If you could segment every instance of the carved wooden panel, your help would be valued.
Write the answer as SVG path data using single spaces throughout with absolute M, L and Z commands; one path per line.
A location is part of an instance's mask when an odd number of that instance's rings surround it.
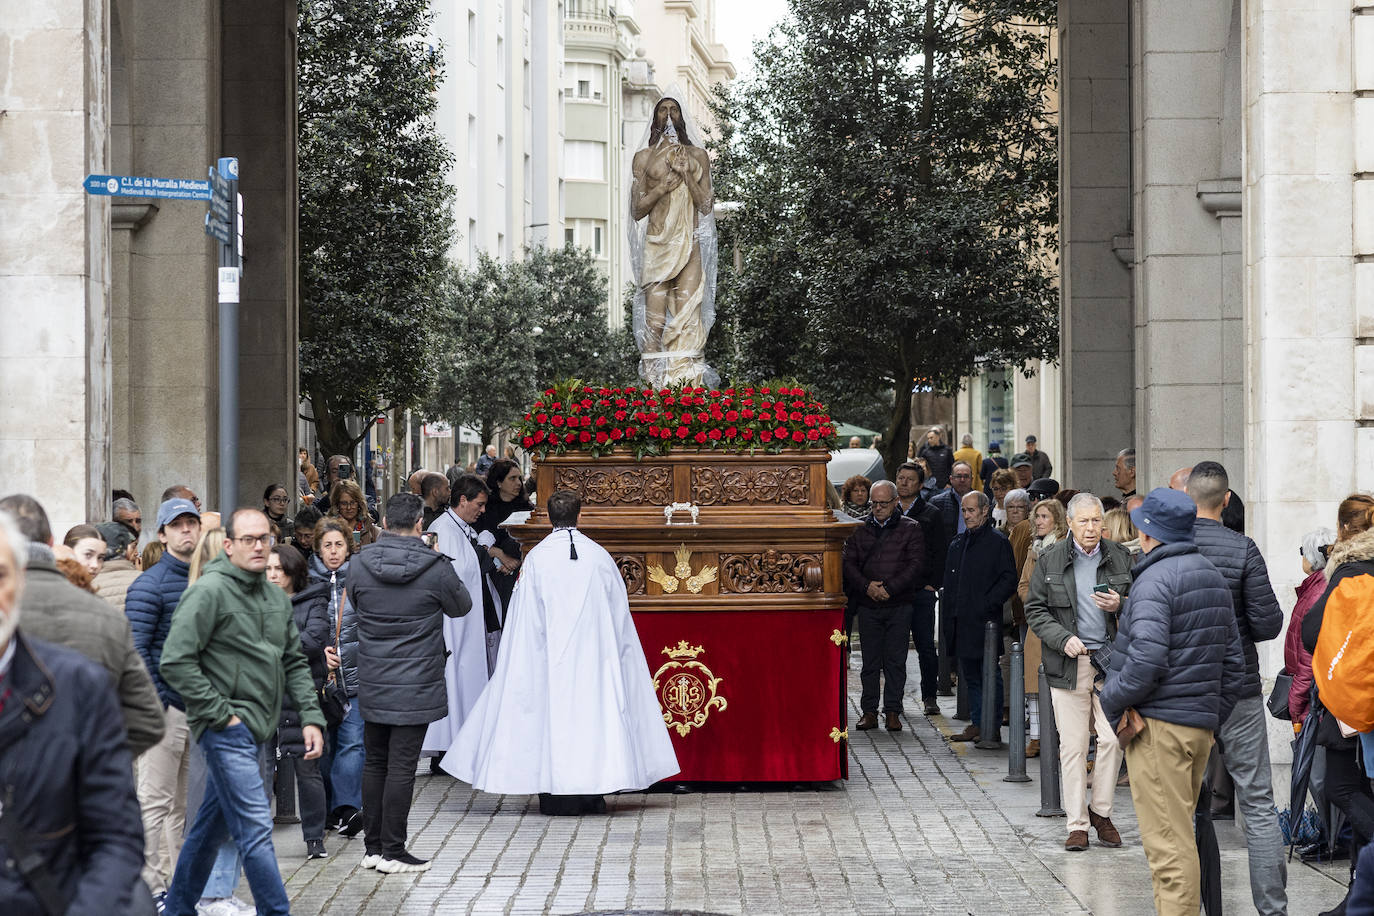
M 699 505 L 757 505 L 762 504 L 807 505 L 810 499 L 809 468 L 800 466 L 766 467 L 748 467 L 742 468 L 699 466 L 692 468 L 692 501 Z
M 631 595 L 645 594 L 645 582 L 646 578 L 644 563 L 640 557 L 629 555 L 622 555 L 615 558 L 616 565 L 625 582 L 627 593 Z
M 820 590 L 821 584 L 822 555 L 809 553 L 792 554 L 768 549 L 756 554 L 730 554 L 722 556 L 720 579 L 722 592 L 747 593 L 797 593 Z
M 566 489 L 578 492 L 585 505 L 667 505 L 672 502 L 672 475 L 670 467 L 646 467 L 587 469 L 574 467 L 557 469 L 554 490 Z

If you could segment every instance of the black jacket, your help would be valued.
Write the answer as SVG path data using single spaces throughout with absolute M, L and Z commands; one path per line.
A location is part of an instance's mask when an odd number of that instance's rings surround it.
M 1043 643 L 1042 660 L 1049 686 L 1071 690 L 1076 687 L 1078 661 L 1063 654 L 1063 647 L 1070 637 L 1078 635 L 1077 610 L 1077 585 L 1075 579 L 1073 537 L 1069 536 L 1057 541 L 1036 559 L 1025 604 L 1026 622 Z M 1132 557 L 1128 548 L 1104 538 L 1099 544 L 1102 551 L 1095 584 L 1107 584 L 1122 597 L 1122 607 L 1115 613 L 1105 613 L 1108 637 L 1114 640 L 1131 585 Z
M 991 620 L 1001 627 L 1004 603 L 1015 593 L 1019 580 L 1010 543 L 1006 536 L 993 528 L 990 520 L 978 528 L 956 535 L 949 545 L 943 582 L 942 613 L 956 618 L 949 650 L 958 658 L 979 658 L 983 653 L 985 623 Z
M 1134 707 L 1143 717 L 1215 731 L 1228 718 L 1243 689 L 1245 663 L 1228 586 L 1219 572 L 1189 542 L 1159 545 L 1136 564 L 1129 602 L 1120 617 L 1109 673 L 1099 698 L 1105 714 L 1115 724 L 1127 707 Z
M 883 607 L 912 604 L 919 583 L 924 579 L 925 552 L 921 526 L 910 519 L 894 513 L 883 525 L 871 517 L 850 536 L 844 546 L 844 588 L 854 605 L 867 607 Z M 874 581 L 882 582 L 889 595 L 889 601 L 879 601 L 867 596 L 868 584 Z
M 937 590 L 941 584 L 948 541 L 943 522 L 938 511 L 918 495 L 904 515 L 918 523 L 922 530 L 926 563 L 921 577 L 917 583 L 917 591 L 932 585 Z
M 378 542 L 364 547 L 354 560 L 346 583 L 357 621 L 357 654 L 358 700 L 364 721 L 392 725 L 424 725 L 448 715 L 445 670 L 446 649 L 443 637 L 441 614 L 456 618 L 471 611 L 473 601 L 447 558 L 426 546 L 419 538 L 383 532 Z
M 41 857 L 62 895 L 69 901 L 66 916 L 99 915 L 130 912 L 134 889 L 144 859 L 142 820 L 116 694 L 104 669 L 75 652 L 20 635 L 5 683 L 11 695 L 0 712 L 0 798 L 6 818 L 14 817 L 32 849 Z M 44 911 L 15 867 L 15 852 L 0 841 L 0 910 L 7 916 L 43 916 Z
M 929 501 L 929 505 L 937 512 L 943 526 L 946 544 L 950 544 L 959 532 L 958 527 L 961 514 L 961 497 L 952 488 L 946 488 L 932 496 Z
M 953 451 L 948 445 L 931 446 L 923 443 L 916 456 L 925 460 L 932 476 L 936 479 L 936 485 L 942 489 L 947 487 L 954 462 Z
M 1265 562 L 1255 542 L 1250 538 L 1234 531 L 1211 519 L 1197 518 L 1194 530 L 1194 542 L 1199 552 L 1215 566 L 1227 582 L 1231 592 L 1246 664 L 1246 675 L 1241 697 L 1261 696 L 1261 684 L 1256 643 L 1274 639 L 1283 628 L 1283 613 L 1270 582 Z

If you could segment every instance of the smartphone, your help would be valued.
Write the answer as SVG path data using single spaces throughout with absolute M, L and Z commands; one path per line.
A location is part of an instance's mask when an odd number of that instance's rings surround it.
M 361 541 L 361 532 L 355 529 L 352 533 L 353 542 L 355 547 L 359 546 Z
M 437 532 L 425 532 L 421 534 L 421 539 L 424 544 L 431 549 L 437 549 Z
M 1093 591 L 1097 593 L 1106 593 L 1112 590 L 1110 584 L 1095 584 L 1093 587 Z

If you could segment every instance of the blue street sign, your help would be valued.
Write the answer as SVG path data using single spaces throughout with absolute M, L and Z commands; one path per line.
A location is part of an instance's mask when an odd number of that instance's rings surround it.
M 210 182 L 206 180 L 129 176 L 93 175 L 86 176 L 84 186 L 87 193 L 104 196 L 146 197 L 191 200 L 210 200 L 212 196 Z
M 228 224 L 212 218 L 208 212 L 205 218 L 205 232 L 217 239 L 221 243 L 226 245 L 230 244 L 231 238 L 230 228 Z
M 238 180 L 239 176 L 239 165 L 237 157 L 222 157 L 217 160 L 217 164 L 220 174 L 229 180 Z

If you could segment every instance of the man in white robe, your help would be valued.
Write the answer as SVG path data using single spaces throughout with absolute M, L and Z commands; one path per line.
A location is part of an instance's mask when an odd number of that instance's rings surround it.
M 463 617 L 443 619 L 443 633 L 448 655 L 445 672 L 448 701 L 448 716 L 429 725 L 422 747 L 422 755 L 436 757 L 446 752 L 487 684 L 491 668 L 488 657 L 488 635 L 483 613 L 471 613 Z M 450 507 L 430 524 L 428 531 L 438 534 L 436 549 L 451 559 L 453 567 L 476 605 L 487 585 L 482 558 L 487 549 L 475 543 L 478 536 L 473 526 L 485 510 L 489 495 L 486 485 L 480 478 L 465 474 L 452 487 Z
M 555 530 L 527 554 L 507 615 L 503 647 L 491 681 L 467 717 L 442 763 L 444 770 L 488 793 L 541 794 L 541 811 L 547 814 L 575 814 L 604 811 L 603 793 L 643 789 L 680 771 L 631 614 L 624 582 L 610 554 L 575 528 L 581 499 L 572 491 L 558 491 L 549 498 L 548 513 Z

